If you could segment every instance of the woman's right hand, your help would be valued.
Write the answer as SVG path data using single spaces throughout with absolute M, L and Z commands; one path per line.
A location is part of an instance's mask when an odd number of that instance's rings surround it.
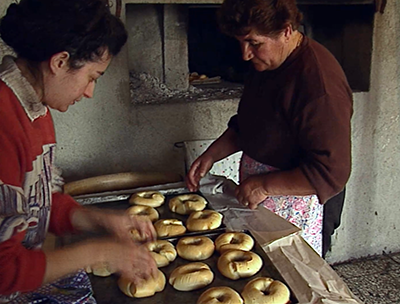
M 197 191 L 199 187 L 199 183 L 201 179 L 202 178 L 208 173 L 212 166 L 213 166 L 214 162 L 213 158 L 206 153 L 204 153 L 198 157 L 192 164 L 188 173 L 185 179 L 187 188 L 192 192 Z
M 122 276 L 137 284 L 142 280 L 157 276 L 157 266 L 154 260 L 146 246 L 138 244 L 132 241 L 127 241 L 125 242 L 111 242 L 108 246 L 105 259 L 109 265 L 112 272 L 116 272 Z
M 145 245 L 139 244 L 131 240 L 110 238 L 92 239 L 60 248 L 52 251 L 45 251 L 46 261 L 45 275 L 43 279 L 42 284 L 50 283 L 66 275 L 74 272 L 79 269 L 88 268 L 94 269 L 98 267 L 105 267 L 111 273 L 117 273 L 125 277 L 135 283 L 139 283 L 142 280 L 151 277 L 157 276 L 157 267 L 155 262 Z

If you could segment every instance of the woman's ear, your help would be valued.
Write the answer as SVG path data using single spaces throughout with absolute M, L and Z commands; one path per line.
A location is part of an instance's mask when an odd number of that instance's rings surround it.
M 63 52 L 57 53 L 53 55 L 50 59 L 49 66 L 52 73 L 56 74 L 60 71 L 62 70 L 64 71 L 69 69 L 69 64 L 68 62 L 70 58 L 69 52 L 63 51 Z
M 288 42 L 290 39 L 293 33 L 293 29 L 291 25 L 289 24 L 288 24 L 285 29 L 284 32 L 285 41 Z

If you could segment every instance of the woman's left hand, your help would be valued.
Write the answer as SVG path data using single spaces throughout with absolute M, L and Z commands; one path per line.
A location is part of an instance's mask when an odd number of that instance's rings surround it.
M 124 240 L 128 239 L 132 239 L 132 230 L 137 230 L 139 236 L 139 240 L 144 242 L 156 240 L 157 235 L 153 225 L 151 221 L 142 217 L 130 215 L 126 213 L 109 213 L 108 211 L 103 220 L 103 226 L 106 230 Z
M 95 231 L 101 229 L 103 229 L 123 240 L 133 239 L 132 238 L 131 230 L 137 230 L 142 241 L 152 241 L 156 239 L 156 233 L 153 225 L 150 220 L 145 219 L 135 216 L 130 215 L 124 211 L 108 210 L 106 211 L 93 208 L 80 208 L 75 211 L 72 217 L 72 223 L 77 230 L 86 231 Z
M 251 209 L 256 209 L 259 204 L 268 196 L 268 192 L 265 188 L 265 175 L 255 175 L 249 177 L 236 188 L 235 193 L 237 199 L 242 205 L 247 206 Z

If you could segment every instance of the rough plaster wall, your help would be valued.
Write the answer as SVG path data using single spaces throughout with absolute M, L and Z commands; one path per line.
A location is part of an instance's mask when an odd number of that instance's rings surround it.
M 389 252 L 400 251 L 400 211 L 399 207 L 400 189 L 400 124 L 399 120 L 400 110 L 400 2 L 396 0 L 389 0 L 384 15 L 376 14 L 375 21 L 371 81 L 371 89 L 369 93 L 354 93 L 353 140 L 353 171 L 347 189 L 347 195 L 345 208 L 341 226 L 335 236 L 332 252 L 328 260 L 332 262 L 344 261 L 352 258 Z
M 104 174 L 131 171 L 169 171 L 184 174 L 184 155 L 182 150 L 174 147 L 174 143 L 186 140 L 215 138 L 220 135 L 225 129 L 230 116 L 236 112 L 237 102 L 226 101 L 184 104 L 134 106 L 125 98 L 125 103 L 112 94 L 110 88 L 106 87 L 104 91 L 108 90 L 110 102 L 101 95 L 106 93 L 100 89 L 96 92 L 98 97 L 91 101 L 86 101 L 63 114 L 56 114 L 55 117 L 59 151 L 57 155 L 58 163 L 64 170 L 64 177 L 71 179 L 76 179 Z
M 137 73 L 148 73 L 162 81 L 164 80 L 162 43 L 162 21 L 156 6 L 150 5 L 127 5 L 126 13 L 127 17 L 126 27 L 129 34 L 128 43 L 129 65 L 129 69 Z
M 186 6 L 176 5 L 164 5 L 164 66 L 165 84 L 172 89 L 185 91 L 189 88 L 188 77 L 189 72 L 188 55 L 188 44 L 187 31 L 188 33 L 187 24 L 188 12 Z

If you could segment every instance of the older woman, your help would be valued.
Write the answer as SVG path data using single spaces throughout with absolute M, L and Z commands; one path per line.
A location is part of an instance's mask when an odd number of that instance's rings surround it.
M 0 36 L 17 54 L 17 58 L 6 56 L 0 66 L 0 267 L 0 302 L 25 303 L 95 303 L 88 278 L 82 268 L 106 263 L 111 272 L 117 272 L 134 281 L 153 275 L 157 269 L 155 263 L 146 249 L 130 240 L 130 231 L 135 228 L 150 240 L 156 233 L 150 222 L 140 221 L 125 214 L 96 211 L 80 207 L 71 197 L 60 193 L 60 180 L 54 167 L 55 136 L 53 124 L 49 108 L 64 112 L 77 101 L 92 97 L 96 81 L 106 70 L 112 58 L 118 54 L 127 39 L 126 31 L 121 21 L 112 15 L 103 0 L 22 0 L 17 4 L 11 4 L 1 21 Z M 107 230 L 110 236 L 47 252 L 40 250 L 48 230 L 58 235 L 74 232 L 100 230 Z
M 231 118 L 227 129 L 192 165 L 187 176 L 187 185 L 190 190 L 196 190 L 200 180 L 210 169 L 213 163 L 239 150 L 243 151 L 240 170 L 240 184 L 236 191 L 238 201 L 252 209 L 261 204 L 301 228 L 303 237 L 320 254 L 325 255 L 330 245 L 330 236 L 339 224 L 344 195 L 342 191 L 349 177 L 351 166 L 350 122 L 352 114 L 352 93 L 342 69 L 331 53 L 319 44 L 298 31 L 302 16 L 293 0 L 225 0 L 219 12 L 219 23 L 223 32 L 236 38 L 240 44 L 244 60 L 252 62 L 252 69 L 247 79 L 237 114 Z

